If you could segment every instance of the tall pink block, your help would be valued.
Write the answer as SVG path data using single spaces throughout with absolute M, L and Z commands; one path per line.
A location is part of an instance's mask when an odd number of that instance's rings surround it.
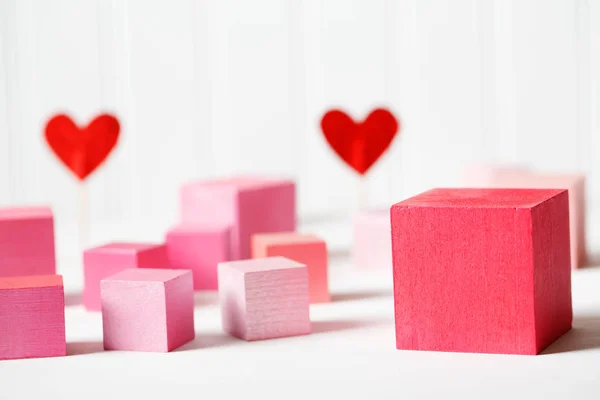
M 166 239 L 170 268 L 177 269 L 187 269 L 193 272 L 194 290 L 217 290 L 218 286 L 217 275 L 217 267 L 220 262 L 230 261 L 230 230 L 228 226 L 208 226 L 199 224 L 197 225 L 180 225 L 168 231 Z
M 169 264 L 166 245 L 162 244 L 130 243 L 121 243 L 112 243 L 98 247 L 88 249 L 84 251 L 84 280 L 83 303 L 87 310 L 94 311 L 100 311 L 101 306 L 100 297 L 100 281 L 121 271 L 132 268 L 168 268 Z
M 62 277 L 58 275 L 11 277 L 0 278 L 0 360 L 7 359 L 62 356 L 66 355 L 64 303 L 64 293 Z
M 390 214 L 389 209 L 376 210 L 362 211 L 355 215 L 353 223 L 353 239 L 352 254 L 354 266 L 365 269 L 392 269 L 391 231 Z
M 101 285 L 104 346 L 105 350 L 121 350 L 159 352 L 168 352 L 194 339 L 194 312 L 193 281 L 191 271 L 158 269 L 146 269 L 138 268 L 126 270 L 101 281 Z
M 573 269 L 584 266 L 587 260 L 585 217 L 585 177 L 581 174 L 547 174 L 534 172 L 524 168 L 512 167 L 484 167 L 470 167 L 464 174 L 464 184 L 468 186 L 490 188 L 513 188 L 564 189 L 568 190 L 569 202 L 570 235 L 571 249 L 571 265 Z
M 301 335 L 310 333 L 311 327 L 309 314 L 308 271 L 306 266 L 283 257 L 266 258 L 220 263 L 219 268 L 219 292 L 223 329 L 232 336 L 249 341 Z
M 291 232 L 283 233 L 257 234 L 252 237 L 252 258 L 259 258 L 281 256 L 296 261 L 307 266 L 309 279 L 309 294 L 311 303 L 316 303 L 329 302 L 331 299 L 328 286 L 328 258 L 326 242 L 314 235 Z
M 183 186 L 181 192 L 182 222 L 187 223 L 194 223 L 211 224 L 231 226 L 231 260 L 251 258 L 251 236 L 256 233 L 295 231 L 295 185 L 292 181 L 254 178 L 233 178 L 224 180 L 194 182 Z
M 51 275 L 56 273 L 55 258 L 54 227 L 52 211 L 49 207 L 22 207 L 20 208 L 6 208 L 0 209 L 0 276 L 6 276 Z

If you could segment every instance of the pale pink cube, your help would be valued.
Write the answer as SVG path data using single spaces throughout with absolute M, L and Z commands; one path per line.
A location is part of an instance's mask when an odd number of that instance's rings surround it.
M 362 211 L 355 215 L 353 223 L 353 235 L 352 256 L 354 265 L 359 268 L 364 269 L 392 269 L 391 229 L 390 214 L 389 209 L 382 209 L 380 210 L 372 210 Z
M 121 350 L 155 352 L 168 352 L 194 339 L 194 309 L 193 280 L 191 271 L 163 269 L 149 269 L 138 268 L 125 270 L 101 281 L 103 331 L 104 335 L 104 349 L 109 350 Z
M 328 259 L 327 246 L 325 241 L 312 234 L 305 234 L 293 232 L 285 232 L 281 233 L 257 234 L 252 237 L 252 258 L 259 258 L 282 256 L 306 265 L 308 270 L 309 282 L 309 295 L 311 303 L 316 303 L 329 302 L 331 299 L 328 286 Z
M 309 290 L 308 271 L 306 265 L 281 257 L 266 258 L 228 262 L 219 264 L 219 292 L 223 329 L 232 336 L 248 341 L 250 341 L 309 334 L 311 330 L 309 311 Z
M 88 249 L 84 251 L 84 279 L 83 302 L 86 309 L 90 311 L 100 311 L 101 306 L 100 297 L 100 281 L 121 271 L 132 268 L 169 268 L 169 264 L 166 245 L 162 244 L 134 243 L 117 242 L 108 244 L 98 247 Z
M 199 224 L 193 225 L 180 225 L 168 231 L 166 239 L 170 268 L 191 270 L 193 272 L 194 290 L 218 290 L 217 268 L 218 264 L 230 260 L 230 231 L 229 226 L 218 226 Z
M 0 277 L 39 275 L 51 275 L 56 273 L 55 256 L 54 228 L 53 215 L 50 207 L 21 207 L 17 208 L 0 208 Z
M 222 180 L 193 182 L 183 186 L 181 190 L 181 200 L 182 222 L 187 223 L 196 223 L 231 226 L 231 251 L 230 255 L 232 260 L 246 259 L 251 257 L 251 236 L 256 233 L 262 233 L 294 231 L 296 226 L 295 205 L 295 185 L 293 181 L 256 178 L 249 178 L 242 177 Z
M 463 185 L 472 187 L 495 188 L 521 188 L 544 189 L 568 189 L 569 203 L 570 236 L 571 250 L 571 265 L 573 269 L 584 266 L 587 261 L 585 215 L 585 177 L 581 174 L 538 173 L 525 168 L 513 167 L 485 167 L 480 166 L 468 168 L 463 175 Z
M 66 356 L 64 301 L 64 291 L 62 277 L 58 275 L 11 277 L 0 278 L 0 360 L 9 359 L 62 356 Z

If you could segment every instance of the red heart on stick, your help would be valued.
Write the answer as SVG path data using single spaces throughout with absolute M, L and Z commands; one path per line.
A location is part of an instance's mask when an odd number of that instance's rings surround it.
M 321 127 L 326 140 L 336 153 L 350 166 L 363 176 L 368 170 L 388 148 L 399 129 L 399 124 L 395 117 L 387 109 L 374 109 L 363 122 L 354 122 L 345 112 L 338 110 L 328 111 L 321 120 Z
M 106 114 L 99 115 L 84 128 L 78 127 L 68 116 L 60 114 L 51 118 L 45 126 L 45 137 L 49 146 L 64 165 L 68 168 L 82 181 L 94 171 L 108 156 L 116 144 L 119 136 L 120 126 L 116 117 Z

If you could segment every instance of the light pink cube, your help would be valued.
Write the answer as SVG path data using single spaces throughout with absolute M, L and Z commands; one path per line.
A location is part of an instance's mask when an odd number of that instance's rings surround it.
M 132 243 L 123 243 L 112 243 L 97 247 L 85 250 L 83 255 L 84 261 L 84 279 L 83 302 L 86 309 L 90 311 L 100 311 L 101 306 L 100 295 L 100 281 L 121 271 L 132 268 L 169 268 L 169 264 L 166 245 L 162 244 Z
M 260 258 L 280 256 L 293 260 L 306 265 L 308 270 L 309 282 L 309 295 L 311 303 L 316 303 L 329 302 L 331 298 L 328 287 L 328 256 L 326 242 L 312 234 L 305 234 L 293 232 L 286 232 L 282 233 L 257 234 L 252 237 L 252 258 Z
M 168 231 L 166 239 L 170 268 L 191 270 L 193 272 L 194 290 L 218 290 L 217 268 L 218 264 L 230 260 L 230 230 L 228 226 L 214 226 L 197 224 L 195 225 L 180 225 Z
M 0 278 L 0 360 L 24 358 L 66 356 L 64 301 L 64 291 L 62 277 L 58 275 L 11 277 Z
M 555 174 L 534 172 L 525 168 L 511 167 L 486 167 L 480 166 L 467 169 L 463 176 L 464 186 L 490 188 L 521 188 L 544 189 L 568 189 L 569 203 L 570 234 L 571 250 L 571 265 L 573 269 L 584 266 L 587 260 L 585 216 L 585 177 L 581 174 Z
M 103 331 L 104 335 L 104 349 L 109 350 L 121 350 L 155 352 L 168 352 L 194 339 L 194 307 L 192 271 L 161 269 L 149 269 L 138 268 L 125 270 L 101 281 Z
M 362 211 L 355 215 L 353 223 L 353 239 L 352 254 L 354 265 L 359 268 L 366 269 L 392 269 L 391 231 L 390 214 L 389 209 L 375 210 Z
M 22 207 L 18 208 L 0 208 L 0 277 L 24 276 L 33 275 L 52 275 L 56 273 L 55 258 L 54 227 L 52 210 L 48 207 Z
M 309 312 L 309 290 L 308 271 L 306 265 L 281 257 L 266 258 L 228 262 L 219 264 L 219 292 L 223 329 L 232 336 L 248 341 L 259 340 L 307 334 L 311 331 Z
M 295 213 L 295 185 L 293 181 L 253 178 L 233 178 L 224 180 L 194 182 L 183 186 L 181 192 L 182 222 L 187 223 L 197 223 L 227 226 L 231 226 L 231 251 L 230 255 L 232 260 L 246 259 L 251 257 L 251 236 L 256 233 L 262 233 L 294 231 L 296 226 Z

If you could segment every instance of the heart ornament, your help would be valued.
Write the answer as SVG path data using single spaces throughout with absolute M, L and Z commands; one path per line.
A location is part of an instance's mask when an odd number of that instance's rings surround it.
M 364 121 L 356 122 L 341 110 L 333 110 L 326 112 L 321 121 L 321 129 L 330 147 L 351 167 L 360 174 L 364 175 L 390 146 L 399 129 L 399 123 L 390 111 L 380 108 L 372 111 Z
M 79 180 L 83 181 L 102 164 L 114 148 L 119 138 L 120 124 L 116 117 L 108 114 L 103 114 L 96 117 L 86 127 L 78 127 L 68 115 L 60 114 L 52 117 L 47 123 L 45 129 L 45 138 L 47 143 L 57 157 Z

